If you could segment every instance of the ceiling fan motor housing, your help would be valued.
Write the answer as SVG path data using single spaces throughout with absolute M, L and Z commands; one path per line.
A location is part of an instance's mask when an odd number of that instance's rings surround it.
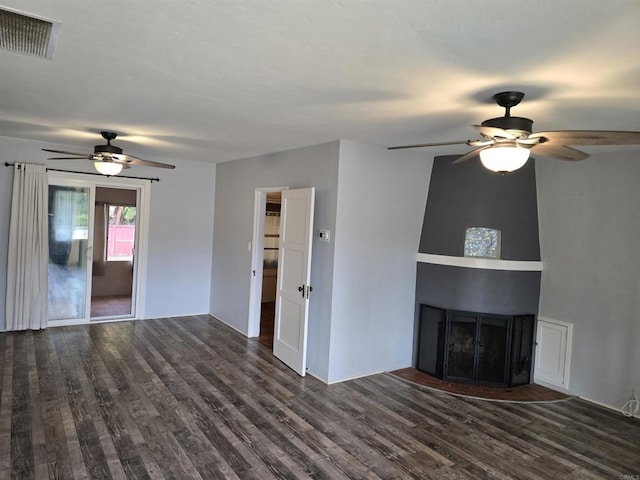
M 96 145 L 94 148 L 94 153 L 97 154 L 122 154 L 123 150 L 120 148 L 109 144 L 107 145 Z
M 481 123 L 482 126 L 494 127 L 509 131 L 514 130 L 524 132 L 531 134 L 533 122 L 530 118 L 506 116 L 486 120 Z
M 123 150 L 121 148 L 111 145 L 111 140 L 113 140 L 117 137 L 117 133 L 113 132 L 106 131 L 102 131 L 101 134 L 106 141 L 107 139 L 107 145 L 96 145 L 94 148 L 94 155 L 104 154 L 108 154 L 105 156 L 109 156 L 114 154 L 118 155 L 122 154 Z
M 481 126 L 494 127 L 509 131 L 523 132 L 524 136 L 531 134 L 532 130 L 533 120 L 522 117 L 513 117 L 509 114 L 511 108 L 518 105 L 524 97 L 524 93 L 516 91 L 505 91 L 495 94 L 493 97 L 494 101 L 500 106 L 506 109 L 504 116 L 483 121 Z

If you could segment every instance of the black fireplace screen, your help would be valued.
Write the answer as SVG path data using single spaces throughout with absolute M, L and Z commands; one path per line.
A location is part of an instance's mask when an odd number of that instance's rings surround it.
M 444 379 L 478 383 L 492 385 L 511 386 L 529 383 L 533 340 L 534 315 L 520 315 L 510 316 L 463 312 L 422 305 L 421 310 L 418 349 L 418 369 Z

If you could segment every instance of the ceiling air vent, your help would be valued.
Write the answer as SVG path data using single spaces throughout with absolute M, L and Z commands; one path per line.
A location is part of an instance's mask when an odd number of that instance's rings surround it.
M 52 59 L 57 39 L 57 35 L 60 23 L 50 20 L 40 18 L 4 7 L 0 7 L 0 49 L 6 50 L 17 53 L 41 58 Z

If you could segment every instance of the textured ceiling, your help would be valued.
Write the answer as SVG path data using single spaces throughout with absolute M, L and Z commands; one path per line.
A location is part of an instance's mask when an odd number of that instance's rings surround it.
M 3 0 L 4 6 L 61 22 L 57 48 L 52 62 L 0 50 L 0 135 L 38 140 L 87 150 L 103 141 L 96 132 L 107 129 L 121 133 L 116 143 L 130 153 L 147 159 L 180 158 L 219 162 L 343 138 L 381 145 L 475 139 L 471 125 L 503 114 L 489 99 L 494 92 L 520 88 L 528 96 L 512 113 L 534 119 L 534 130 L 573 129 L 640 130 L 640 2 L 636 0 L 486 0 L 482 2 L 467 0 L 252 0 Z M 465 146 L 423 150 L 426 154 L 465 151 Z

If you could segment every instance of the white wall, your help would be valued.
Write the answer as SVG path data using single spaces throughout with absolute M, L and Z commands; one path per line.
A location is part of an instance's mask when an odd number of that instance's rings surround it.
M 630 396 L 632 388 L 640 388 L 640 256 L 637 251 L 640 240 L 640 163 L 636 148 L 621 149 L 607 154 L 600 153 L 578 163 L 542 159 L 536 162 L 541 252 L 544 268 L 542 275 L 539 316 L 574 323 L 569 392 L 619 409 Z
M 147 318 L 204 313 L 209 312 L 209 303 L 215 169 L 215 164 L 154 157 L 152 159 L 177 165 L 175 171 L 145 167 L 134 167 L 121 175 L 128 176 L 158 177 L 162 180 L 151 185 L 151 207 L 146 305 Z M 92 172 L 93 168 L 89 161 L 46 162 L 47 155 L 41 148 L 54 148 L 78 151 L 77 146 L 47 144 L 40 142 L 0 137 L 0 161 L 5 162 L 24 162 L 45 164 L 58 168 Z M 13 170 L 0 165 L 0 329 L 4 329 L 5 321 L 6 264 Z
M 211 275 L 211 313 L 218 318 L 244 334 L 248 333 L 248 313 L 250 288 L 251 254 L 247 247 L 252 239 L 255 188 L 287 186 L 291 188 L 316 187 L 314 230 L 325 228 L 333 231 L 335 226 L 339 142 L 333 142 L 224 163 L 217 165 L 215 220 L 213 247 L 213 263 Z M 309 372 L 323 379 L 327 378 L 330 313 L 333 271 L 333 243 L 322 243 L 316 239 L 313 243 L 311 274 L 311 283 L 314 289 L 309 303 L 308 356 L 307 360 Z
M 212 253 L 211 249 L 215 195 L 216 165 L 212 163 L 180 161 L 175 170 L 154 169 L 146 174 L 160 177 L 161 181 L 151 186 L 151 209 L 149 231 L 149 251 L 145 316 L 149 318 L 209 313 Z M 169 159 L 160 160 L 169 163 L 177 163 Z
M 337 215 L 334 239 L 335 247 L 329 381 L 333 382 L 377 372 L 407 367 L 412 364 L 415 303 L 416 260 L 433 158 L 411 152 L 390 152 L 383 148 L 341 140 L 339 168 Z

